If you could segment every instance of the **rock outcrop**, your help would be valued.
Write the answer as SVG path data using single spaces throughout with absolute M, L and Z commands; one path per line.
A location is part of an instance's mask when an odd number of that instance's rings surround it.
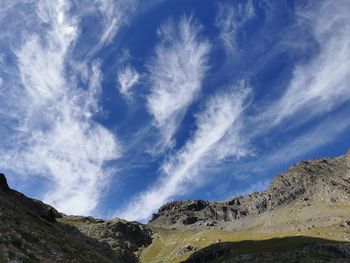
M 120 219 L 102 220 L 91 217 L 75 216 L 65 216 L 59 221 L 76 227 L 79 231 L 87 236 L 92 238 L 101 242 L 106 242 L 118 256 L 125 258 L 125 262 L 138 262 L 136 255 L 145 247 L 151 244 L 152 240 L 151 236 L 152 232 L 148 226 L 137 222 L 130 222 Z
M 0 191 L 8 191 L 10 189 L 8 185 L 7 180 L 5 176 L 5 175 L 0 173 Z

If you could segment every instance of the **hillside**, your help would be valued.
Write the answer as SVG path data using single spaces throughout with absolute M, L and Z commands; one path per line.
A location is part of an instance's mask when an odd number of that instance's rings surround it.
M 191 263 L 202 262 L 276 262 L 284 261 L 293 262 L 349 262 L 350 254 L 350 201 L 350 152 L 337 158 L 325 158 L 316 160 L 302 161 L 277 177 L 266 191 L 237 197 L 221 202 L 211 202 L 199 200 L 176 201 L 163 205 L 147 225 L 120 219 L 103 220 L 90 217 L 70 216 L 60 213 L 52 207 L 41 202 L 27 197 L 9 188 L 5 176 L 0 174 L 0 262 L 145 262 L 187 262 Z

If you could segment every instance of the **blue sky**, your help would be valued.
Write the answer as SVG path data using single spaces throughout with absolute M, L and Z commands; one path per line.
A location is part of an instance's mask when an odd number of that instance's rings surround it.
M 235 195 L 264 190 L 277 174 L 303 159 L 341 155 L 350 148 L 350 15 L 350 2 L 346 0 L 298 1 L 249 0 L 245 1 L 175 0 L 97 0 L 93 1 L 65 0 L 49 1 L 5 0 L 0 3 L 0 121 L 0 168 L 7 176 L 12 187 L 55 206 L 59 210 L 69 214 L 92 215 L 105 218 L 116 217 L 145 221 L 165 202 L 180 199 L 225 200 Z

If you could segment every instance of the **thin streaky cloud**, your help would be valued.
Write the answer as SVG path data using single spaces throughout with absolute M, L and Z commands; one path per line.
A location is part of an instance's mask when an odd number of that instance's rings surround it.
M 247 155 L 248 151 L 243 143 L 239 132 L 240 130 L 239 119 L 245 107 L 245 103 L 250 90 L 243 81 L 236 87 L 228 87 L 228 92 L 221 93 L 209 100 L 204 110 L 197 115 L 196 122 L 197 128 L 192 138 L 177 152 L 168 158 L 161 166 L 162 173 L 158 181 L 148 190 L 142 193 L 131 202 L 119 215 L 126 219 L 146 221 L 154 211 L 163 204 L 176 196 L 180 196 L 190 191 L 189 187 L 192 189 L 206 181 L 206 177 L 205 168 L 217 165 L 226 158 L 233 157 L 237 158 Z
M 319 3 L 316 7 L 313 5 L 299 11 L 298 15 L 300 19 L 300 23 L 305 23 L 309 25 L 311 32 L 319 46 L 319 53 L 307 62 L 298 64 L 293 71 L 293 76 L 283 96 L 277 101 L 272 104 L 260 118 L 264 120 L 269 119 L 273 119 L 269 123 L 275 126 L 290 118 L 299 118 L 303 120 L 307 120 L 311 118 L 334 109 L 350 99 L 349 85 L 350 79 L 350 36 L 349 32 L 350 22 L 350 16 L 347 14 L 350 9 L 350 2 L 346 0 L 340 0 L 335 5 L 333 1 L 324 1 Z
M 201 36 L 202 27 L 191 17 L 183 16 L 179 22 L 169 21 L 161 26 L 158 31 L 160 41 L 155 50 L 155 54 L 148 68 L 149 72 L 149 80 L 151 87 L 150 92 L 147 98 L 147 106 L 150 113 L 154 119 L 154 124 L 160 131 L 162 137 L 158 148 L 163 149 L 171 145 L 173 136 L 184 115 L 188 107 L 196 97 L 201 88 L 203 79 L 208 68 L 208 56 L 210 49 L 210 45 L 209 41 Z

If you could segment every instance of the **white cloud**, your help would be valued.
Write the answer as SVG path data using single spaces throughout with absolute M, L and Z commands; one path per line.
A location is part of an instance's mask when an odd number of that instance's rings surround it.
M 162 137 L 160 148 L 166 148 L 171 142 L 173 135 L 182 119 L 187 108 L 192 102 L 200 90 L 205 73 L 207 69 L 208 57 L 210 46 L 208 40 L 202 38 L 200 35 L 202 29 L 201 26 L 194 22 L 192 18 L 184 17 L 176 25 L 170 21 L 159 28 L 158 33 L 161 39 L 155 50 L 155 55 L 149 66 L 151 89 L 150 93 L 147 99 L 148 108 L 154 119 L 155 126 L 160 129 Z
M 228 54 L 231 55 L 233 54 L 237 47 L 237 34 L 239 29 L 243 27 L 249 20 L 255 16 L 255 12 L 254 7 L 252 0 L 248 0 L 243 4 L 238 4 L 234 5 L 226 3 L 218 3 L 218 10 L 216 16 L 215 23 L 216 27 L 220 29 L 220 38 Z
M 221 93 L 210 99 L 203 111 L 199 113 L 196 119 L 197 129 L 194 134 L 181 149 L 164 162 L 162 166 L 162 174 L 158 182 L 148 190 L 142 193 L 129 204 L 119 216 L 132 220 L 147 220 L 152 213 L 163 204 L 176 196 L 180 196 L 188 191 L 188 187 L 192 188 L 206 181 L 206 175 L 204 169 L 218 164 L 226 158 L 243 156 L 248 153 L 244 143 L 239 135 L 240 129 L 240 124 L 239 119 L 245 106 L 245 101 L 251 89 L 245 87 L 244 81 L 234 88 L 229 87 L 227 92 Z
M 100 86 L 101 74 L 98 61 L 86 67 L 90 74 L 87 83 L 88 89 L 82 89 L 68 79 L 65 73 L 65 66 L 69 59 L 69 52 L 78 35 L 78 17 L 67 16 L 69 5 L 63 0 L 57 2 L 45 1 L 39 1 L 36 9 L 38 18 L 47 25 L 45 35 L 41 37 L 35 33 L 27 34 L 21 47 L 13 50 L 18 62 L 18 73 L 13 73 L 13 78 L 19 77 L 21 83 L 11 82 L 12 86 L 0 95 L 3 100 L 7 100 L 6 110 L 1 112 L 1 119 L 11 125 L 11 132 L 5 135 L 12 143 L 10 147 L 3 149 L 0 163 L 3 168 L 8 169 L 28 177 L 36 175 L 43 177 L 50 182 L 43 199 L 65 213 L 89 214 L 95 209 L 102 194 L 103 187 L 108 183 L 110 174 L 105 165 L 106 161 L 118 158 L 120 154 L 120 148 L 114 135 L 91 118 L 98 112 L 98 100 L 101 88 Z
M 118 71 L 117 77 L 119 88 L 120 93 L 128 98 L 131 96 L 132 92 L 132 88 L 138 83 L 140 79 L 140 75 L 139 74 L 135 69 L 130 66 L 125 66 L 125 67 Z
M 346 101 L 350 101 L 350 36 L 349 32 L 350 22 L 350 16 L 347 14 L 350 9 L 350 2 L 346 0 L 340 0 L 335 3 L 332 1 L 323 1 L 316 6 L 312 5 L 308 6 L 306 10 L 301 10 L 299 13 L 300 23 L 308 23 L 312 31 L 312 33 L 319 46 L 319 53 L 307 62 L 297 65 L 294 70 L 292 78 L 283 97 L 272 105 L 263 117 L 273 119 L 272 125 L 277 125 L 288 118 L 297 116 L 304 120 L 334 109 Z

